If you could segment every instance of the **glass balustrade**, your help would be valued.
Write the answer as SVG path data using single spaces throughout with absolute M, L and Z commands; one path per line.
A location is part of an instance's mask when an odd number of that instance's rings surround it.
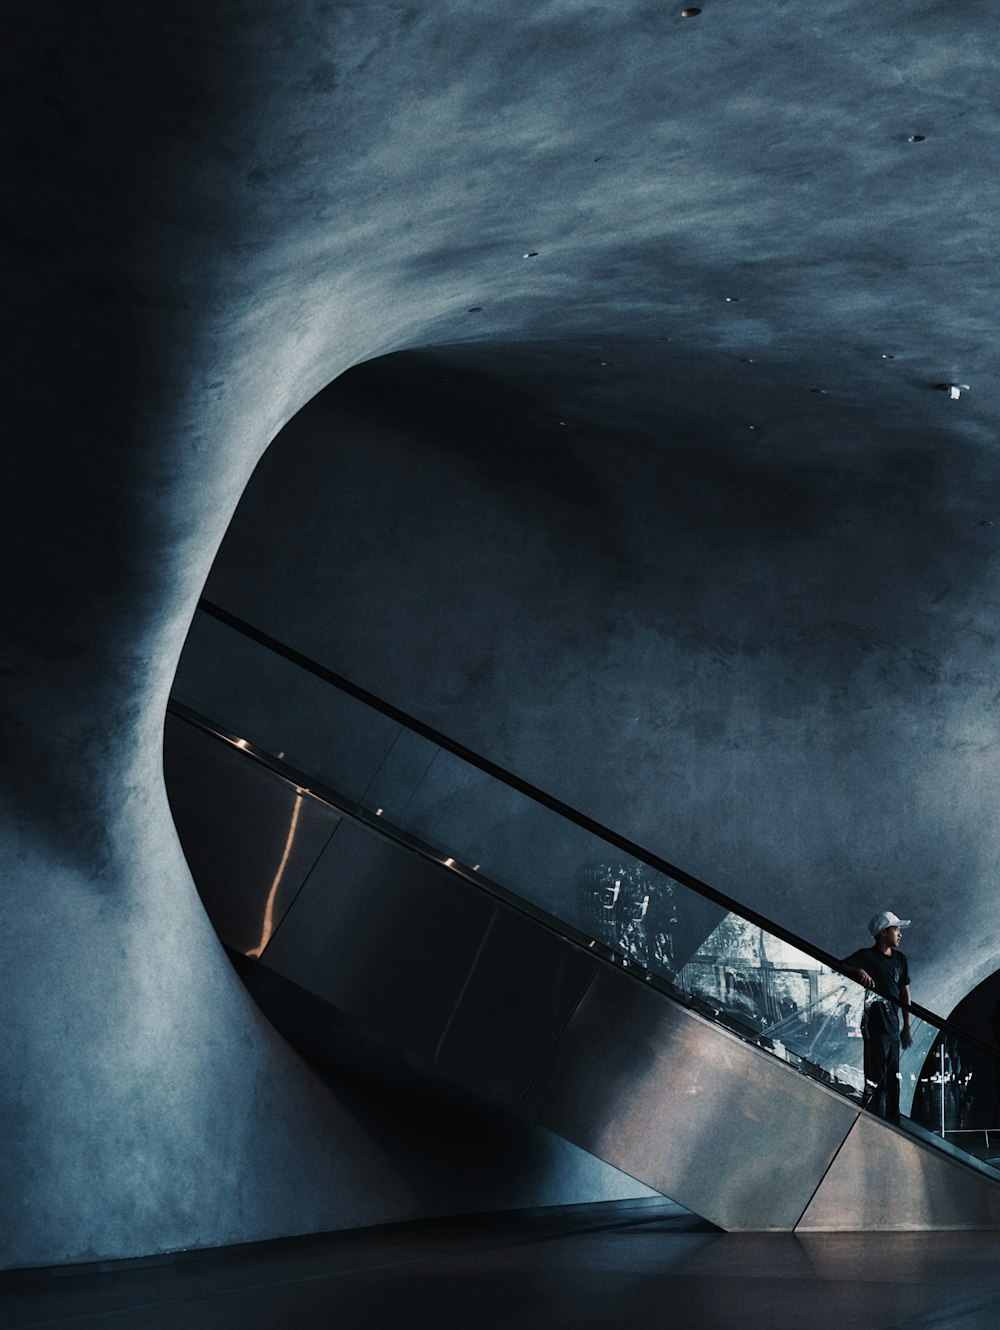
M 656 858 L 623 853 L 619 846 L 453 751 L 211 615 L 199 611 L 174 685 L 173 699 L 296 773 L 337 805 L 417 844 L 444 864 L 492 889 L 499 888 L 566 928 L 603 958 L 636 974 L 835 1091 L 862 1103 L 866 1098 L 863 1021 L 875 997 L 783 931 L 746 916 L 707 888 L 700 890 L 656 866 Z M 987 1048 L 927 1019 L 912 1019 L 912 1041 L 900 1063 L 900 1101 L 906 1127 L 987 1166 L 1000 1151 L 1000 1065 Z

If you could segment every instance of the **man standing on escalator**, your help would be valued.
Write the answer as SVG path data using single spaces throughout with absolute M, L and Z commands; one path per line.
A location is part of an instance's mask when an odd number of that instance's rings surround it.
M 872 1112 L 897 1125 L 900 1120 L 900 1049 L 911 1045 L 909 972 L 906 956 L 899 949 L 902 929 L 909 926 L 910 921 L 901 919 L 891 911 L 882 911 L 869 921 L 868 928 L 874 939 L 873 946 L 858 950 L 842 961 L 843 970 L 868 990 L 862 1024 L 864 1044 L 865 1104 Z M 900 1010 L 896 1003 L 902 1004 L 902 1031 L 900 1031 Z

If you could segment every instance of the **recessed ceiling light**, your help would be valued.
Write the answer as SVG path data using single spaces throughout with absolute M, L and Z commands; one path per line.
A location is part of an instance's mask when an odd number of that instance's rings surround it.
M 926 136 L 921 134 L 915 134 L 908 137 L 908 142 L 915 143 L 922 142 L 926 140 Z
M 481 306 L 474 307 L 470 307 L 467 312 L 481 312 L 484 308 Z
M 681 10 L 681 16 L 687 18 L 698 16 L 702 12 L 700 8 L 694 7 L 691 7 Z
M 538 256 L 539 251 L 531 251 L 529 252 L 525 252 L 522 256 L 523 259 L 527 259 Z

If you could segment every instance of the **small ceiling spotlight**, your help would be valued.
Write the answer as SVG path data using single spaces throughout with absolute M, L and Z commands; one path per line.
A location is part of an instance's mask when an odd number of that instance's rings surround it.
M 696 7 L 689 7 L 681 10 L 681 16 L 687 18 L 695 17 L 701 14 L 702 10 Z
M 918 143 L 926 140 L 926 136 L 921 134 L 914 134 L 909 136 L 907 141 L 911 143 Z
M 476 306 L 468 308 L 468 312 L 482 312 L 483 308 L 482 306 Z
M 894 354 L 890 353 L 882 353 L 882 360 L 893 360 L 896 358 Z
M 528 252 L 525 252 L 522 256 L 523 259 L 529 259 L 538 256 L 539 252 L 537 251 L 532 251 Z

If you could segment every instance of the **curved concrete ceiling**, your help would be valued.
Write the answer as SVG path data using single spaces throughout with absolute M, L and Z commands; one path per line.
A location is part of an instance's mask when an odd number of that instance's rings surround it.
M 978 579 L 968 637 L 983 636 L 977 678 L 992 672 L 992 634 L 985 605 L 997 562 L 991 540 L 995 402 L 992 288 L 996 253 L 997 27 L 991 5 L 712 0 L 692 19 L 666 4 L 442 3 L 428 7 L 245 0 L 233 5 L 118 3 L 85 10 L 68 0 L 32 0 L 7 10 L 7 83 L 20 108 L 2 127 L 10 152 L 8 423 L 18 442 L 7 463 L 12 507 L 2 533 L 8 594 L 4 657 L 3 797 L 16 949 L 10 972 L 24 1103 L 44 1104 L 56 1139 L 82 1140 L 74 1108 L 47 1098 L 58 1059 L 114 1051 L 117 1083 L 137 1088 L 131 1122 L 155 1113 L 145 1068 L 129 1058 L 133 1040 L 105 1032 L 105 996 L 91 969 L 134 994 L 136 956 L 172 990 L 154 1008 L 199 1016 L 199 973 L 225 1009 L 237 1001 L 195 919 L 161 789 L 158 740 L 165 698 L 191 610 L 247 477 L 279 427 L 342 370 L 387 351 L 469 343 L 520 379 L 524 343 L 549 343 L 536 392 L 586 419 L 617 407 L 595 390 L 577 340 L 630 339 L 637 372 L 613 391 L 663 421 L 682 411 L 700 436 L 757 425 L 784 450 L 818 452 L 844 494 L 869 448 L 863 477 L 895 502 L 897 476 L 917 475 L 927 496 L 940 479 L 945 532 L 961 542 L 955 577 Z M 973 938 L 963 926 L 943 950 L 974 979 L 999 951 L 995 934 Z M 996 867 L 990 841 L 968 886 L 955 874 L 956 920 L 970 920 Z M 995 716 L 985 694 L 971 742 L 983 751 L 979 783 L 992 786 Z M 188 922 L 194 952 L 176 967 L 176 936 L 160 927 L 168 901 Z M 192 1204 L 194 1168 L 176 1173 L 179 1214 Z M 72 954 L 52 950 L 52 917 L 75 939 Z M 108 899 L 123 905 L 114 943 L 105 940 Z M 81 1179 L 95 1213 L 115 1200 Z M 128 1007 L 130 1020 L 153 1012 L 149 993 Z M 91 1122 L 96 1178 L 107 1148 Z M 79 1072 L 87 1083 L 105 1063 L 94 1055 Z M 955 401 L 933 384 L 970 384 Z

